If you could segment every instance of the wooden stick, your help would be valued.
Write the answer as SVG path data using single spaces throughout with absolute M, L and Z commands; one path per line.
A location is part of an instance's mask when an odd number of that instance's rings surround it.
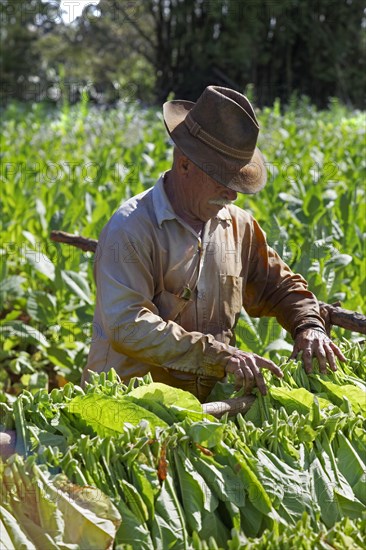
M 77 235 L 67 233 L 62 231 L 57 231 L 55 230 L 51 232 L 51 240 L 56 242 L 69 244 L 78 248 L 84 251 L 89 251 L 95 253 L 97 247 L 98 241 L 94 239 L 85 238 L 85 237 Z
M 366 334 L 366 316 L 363 314 L 340 308 L 338 304 L 329 304 L 319 301 L 321 314 L 325 321 L 328 334 L 330 330 L 330 325 L 338 326 L 354 332 Z M 86 251 L 96 252 L 98 241 L 94 239 L 87 238 L 77 235 L 70 234 L 62 231 L 51 231 L 51 240 L 61 243 L 66 243 Z
M 357 333 L 366 334 L 366 316 L 360 313 L 349 310 L 344 309 L 340 307 L 329 304 L 323 302 L 319 302 L 321 309 L 325 309 L 329 316 L 330 324 L 338 326 Z
M 202 407 L 206 414 L 210 414 L 215 417 L 219 418 L 228 412 L 230 416 L 235 415 L 239 413 L 245 413 L 252 405 L 256 398 L 252 395 L 248 395 L 243 397 L 233 398 L 222 401 L 212 402 L 203 404 Z

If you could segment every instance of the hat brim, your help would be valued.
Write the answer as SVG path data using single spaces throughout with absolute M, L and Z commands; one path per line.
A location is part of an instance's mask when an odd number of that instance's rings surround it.
M 265 186 L 267 179 L 267 172 L 263 155 L 257 147 L 249 163 L 235 158 L 229 157 L 213 149 L 196 137 L 192 135 L 184 121 L 188 113 L 195 104 L 193 102 L 181 100 L 173 100 L 165 103 L 163 107 L 163 115 L 165 124 L 168 132 L 173 141 L 180 150 L 196 165 L 213 179 L 229 188 L 241 193 L 252 194 L 259 192 Z

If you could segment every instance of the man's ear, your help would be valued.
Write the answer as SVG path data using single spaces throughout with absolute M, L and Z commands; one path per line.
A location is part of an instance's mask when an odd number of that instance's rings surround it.
M 179 159 L 179 168 L 182 175 L 188 175 L 190 166 L 190 161 L 186 156 L 182 155 L 181 155 Z

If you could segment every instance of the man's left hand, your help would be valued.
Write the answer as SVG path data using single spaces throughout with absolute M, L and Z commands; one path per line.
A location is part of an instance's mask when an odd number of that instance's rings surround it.
M 324 374 L 327 372 L 327 368 L 328 364 L 332 371 L 336 371 L 337 367 L 335 361 L 335 357 L 342 361 L 346 361 L 346 358 L 336 344 L 324 333 L 315 329 L 309 328 L 300 332 L 296 337 L 292 354 L 290 359 L 295 359 L 301 351 L 305 370 L 308 374 L 312 372 L 312 358 L 316 357 L 319 364 L 320 372 Z

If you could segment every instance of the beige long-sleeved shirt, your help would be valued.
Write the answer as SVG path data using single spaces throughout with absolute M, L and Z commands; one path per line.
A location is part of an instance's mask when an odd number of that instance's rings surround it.
M 88 369 L 99 372 L 108 370 L 113 367 L 124 380 L 151 372 L 154 379 L 162 380 L 162 369 L 168 369 L 170 381 L 200 376 L 222 378 L 227 361 L 235 352 L 234 329 L 243 306 L 251 316 L 275 316 L 284 328 L 292 333 L 303 324 L 311 323 L 323 327 L 317 301 L 300 275 L 294 273 L 267 244 L 265 235 L 253 217 L 243 210 L 233 205 L 222 208 L 216 217 L 206 223 L 201 236 L 176 215 L 165 193 L 162 177 L 155 186 L 123 203 L 104 228 L 100 237 L 95 259 L 94 271 L 97 288 L 97 298 L 93 328 L 93 337 L 84 379 Z

